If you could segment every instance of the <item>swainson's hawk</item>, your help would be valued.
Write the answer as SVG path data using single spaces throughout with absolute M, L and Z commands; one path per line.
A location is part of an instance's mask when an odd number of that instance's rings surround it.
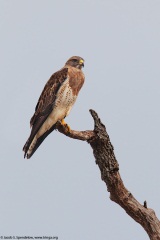
M 55 128 L 55 124 L 59 121 L 61 121 L 61 124 L 65 124 L 64 119 L 69 113 L 75 102 L 79 92 L 84 82 L 85 77 L 81 69 L 84 67 L 84 59 L 77 56 L 73 56 L 68 60 L 63 68 L 53 74 L 48 81 L 45 86 L 41 94 L 35 109 L 35 112 L 33 116 L 30 121 L 31 128 L 31 133 L 26 143 L 23 148 L 24 153 L 24 157 L 30 158 L 40 145 L 43 141 Z

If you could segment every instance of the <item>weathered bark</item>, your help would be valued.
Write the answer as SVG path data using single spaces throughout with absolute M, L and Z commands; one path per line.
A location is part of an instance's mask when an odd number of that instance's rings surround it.
M 131 192 L 126 189 L 121 178 L 119 171 L 119 167 L 118 163 L 114 154 L 114 149 L 110 141 L 110 139 L 105 127 L 102 123 L 98 116 L 96 112 L 92 110 L 89 110 L 94 120 L 95 126 L 93 131 L 77 131 L 71 130 L 69 133 L 66 128 L 59 123 L 57 125 L 57 129 L 62 133 L 69 137 L 81 140 L 86 141 L 92 146 L 94 156 L 96 160 L 96 164 L 98 165 L 101 172 L 101 178 L 106 184 L 108 192 L 110 192 L 110 199 L 120 205 L 127 213 L 131 217 L 143 227 L 148 234 L 151 240 L 160 240 L 160 222 L 156 216 L 154 211 L 147 207 L 146 200 L 142 206 L 134 197 Z

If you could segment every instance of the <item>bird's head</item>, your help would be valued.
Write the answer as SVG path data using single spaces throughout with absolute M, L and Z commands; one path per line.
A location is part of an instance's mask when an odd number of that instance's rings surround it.
M 69 58 L 65 65 L 71 66 L 76 68 L 81 69 L 83 66 L 84 68 L 84 59 L 78 56 L 74 56 L 70 58 Z

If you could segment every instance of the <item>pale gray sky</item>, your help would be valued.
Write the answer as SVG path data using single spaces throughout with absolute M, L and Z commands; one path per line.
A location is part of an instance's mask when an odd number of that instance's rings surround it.
M 22 148 L 30 132 L 29 121 L 33 113 L 39 96 L 50 75 L 61 68 L 70 56 L 79 55 L 85 59 L 85 66 L 84 70 L 86 81 L 75 105 L 69 116 L 66 120 L 73 129 L 80 130 L 93 129 L 93 122 L 88 110 L 92 108 L 97 111 L 102 121 L 106 126 L 115 149 L 115 153 L 120 166 L 120 173 L 126 186 L 142 204 L 146 199 L 149 207 L 154 209 L 160 218 L 160 192 L 159 187 L 160 177 L 159 173 L 160 163 L 160 139 L 159 135 L 160 115 L 159 105 L 160 89 L 160 1 L 156 0 L 84 0 L 79 1 L 73 0 L 22 0 L 0 0 L 0 67 L 1 99 L 0 103 L 1 113 L 1 131 L 0 140 L 1 146 L 0 203 L 0 235 L 31 236 L 58 236 L 60 240 L 78 240 L 85 239 L 104 240 L 108 239 L 117 240 L 139 239 L 144 240 L 148 238 L 146 234 L 139 224 L 135 222 L 117 205 L 110 201 L 105 185 L 101 180 L 100 173 L 88 144 L 80 141 L 70 139 L 57 132 L 53 132 L 44 142 L 29 161 L 23 159 Z

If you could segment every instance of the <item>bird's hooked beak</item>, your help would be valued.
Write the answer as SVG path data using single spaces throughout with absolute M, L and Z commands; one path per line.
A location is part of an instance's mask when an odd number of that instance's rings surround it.
M 82 59 L 80 59 L 79 63 L 83 68 L 84 66 L 84 60 Z

